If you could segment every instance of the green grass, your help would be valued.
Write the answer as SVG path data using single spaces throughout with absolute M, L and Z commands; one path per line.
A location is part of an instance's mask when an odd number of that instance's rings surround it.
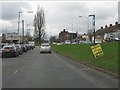
M 66 44 L 62 45 L 52 45 L 52 49 L 57 52 L 63 55 L 71 58 L 75 60 L 79 60 L 79 61 L 91 64 L 100 68 L 105 69 L 114 73 L 118 73 L 118 42 L 111 42 L 107 43 L 102 43 L 101 46 L 103 50 L 104 54 L 103 56 L 96 58 L 95 59 L 92 53 L 91 46 L 92 45 L 86 44 L 76 44 L 64 45 Z

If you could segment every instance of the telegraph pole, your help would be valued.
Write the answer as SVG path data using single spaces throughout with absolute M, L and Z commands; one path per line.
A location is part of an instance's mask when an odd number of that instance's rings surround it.
M 22 42 L 24 42 L 24 20 L 22 20 Z
M 95 15 L 91 15 L 88 16 L 91 17 L 92 16 L 93 18 L 93 32 L 94 42 L 94 46 L 95 44 Z
M 93 22 L 94 32 L 93 30 L 94 34 L 94 46 L 95 44 L 95 15 L 93 15 Z
M 18 19 L 18 36 L 19 34 L 20 29 L 19 31 L 20 24 L 19 26 L 20 22 L 20 13 L 21 13 L 23 12 L 19 12 Z
M 74 39 L 73 34 L 74 34 L 73 29 L 73 22 L 72 24 L 72 37 L 71 44 L 73 41 L 73 37 Z

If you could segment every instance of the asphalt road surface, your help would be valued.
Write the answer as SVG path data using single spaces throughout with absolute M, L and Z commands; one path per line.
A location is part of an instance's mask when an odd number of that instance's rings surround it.
M 52 52 L 51 54 L 40 54 L 39 52 L 39 48 L 35 48 L 35 49 L 28 52 L 29 53 L 24 53 L 24 54 L 18 57 L 14 58 L 6 58 L 2 59 L 2 87 L 5 88 L 117 88 L 118 86 L 118 81 L 112 77 L 101 72 L 95 70 L 79 63 L 71 60 L 62 56 Z

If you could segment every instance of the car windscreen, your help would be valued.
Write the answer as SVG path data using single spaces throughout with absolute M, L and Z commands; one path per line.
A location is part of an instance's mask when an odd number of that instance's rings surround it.
M 13 49 L 13 47 L 4 47 L 4 49 Z

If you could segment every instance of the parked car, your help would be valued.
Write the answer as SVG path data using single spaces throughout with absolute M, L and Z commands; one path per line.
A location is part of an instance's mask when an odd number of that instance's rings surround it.
M 49 43 L 43 43 L 40 47 L 40 53 L 45 52 L 51 53 L 51 47 Z
M 95 39 L 95 43 L 101 43 L 103 42 L 99 39 Z
M 70 44 L 77 44 L 77 42 L 73 42 Z
M 24 44 L 27 46 L 27 50 L 30 50 L 31 48 L 30 44 Z
M 26 44 L 22 44 L 22 46 L 23 52 L 27 52 L 27 45 Z
M 66 40 L 65 43 L 66 44 L 71 44 L 71 41 L 70 40 Z
M 29 41 L 30 48 L 33 49 L 35 48 L 35 44 L 34 41 Z
M 91 41 L 85 41 L 81 40 L 83 41 L 79 41 L 79 44 L 83 43 L 84 44 L 91 44 Z
M 64 43 L 57 43 L 57 45 L 62 45 Z
M 23 49 L 21 45 L 19 44 L 17 44 L 16 47 L 19 53 L 19 55 L 23 54 Z
M 13 45 L 8 45 L 4 46 L 1 50 L 2 57 L 14 57 L 19 56 L 19 52 L 18 52 L 16 47 Z

